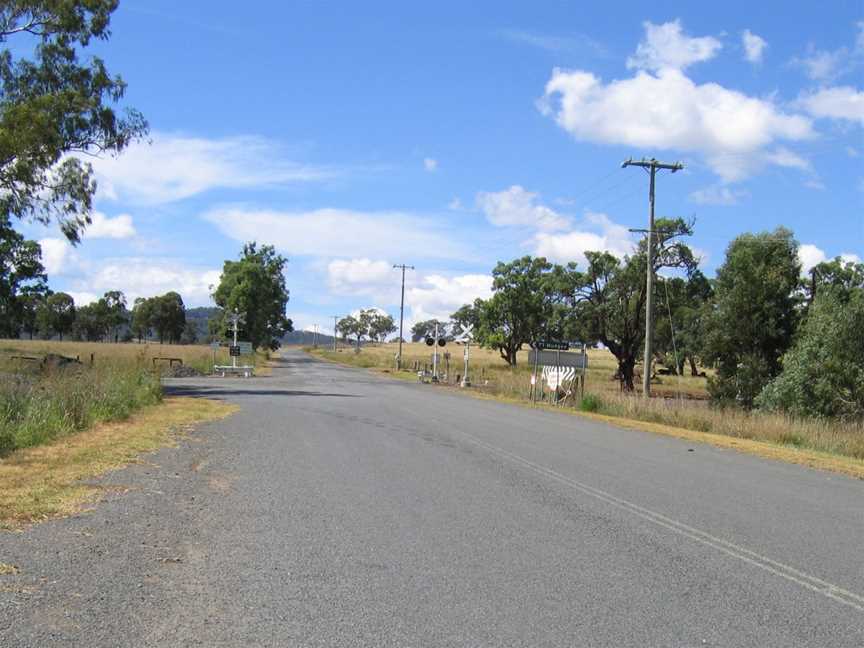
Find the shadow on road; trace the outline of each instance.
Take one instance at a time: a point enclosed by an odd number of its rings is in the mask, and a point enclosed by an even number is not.
[[[333,397],[360,398],[361,396],[353,394],[318,392],[314,391],[294,390],[257,389],[221,387],[175,385],[164,385],[164,391],[167,396],[197,396],[201,397],[241,395],[264,396],[307,397]]]

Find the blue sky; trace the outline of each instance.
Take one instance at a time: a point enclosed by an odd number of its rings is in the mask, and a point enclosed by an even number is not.
[[[722,261],[725,247],[736,234],[788,226],[801,242],[804,265],[832,256],[864,257],[864,17],[860,2],[804,3],[709,3],[443,2],[428,4],[393,2],[175,3],[156,0],[124,0],[113,21],[113,38],[93,49],[129,82],[128,103],[142,111],[151,123],[150,143],[135,145],[118,159],[96,161],[99,190],[96,221],[81,246],[70,248],[55,229],[28,225],[25,232],[43,242],[51,286],[84,302],[111,289],[123,289],[130,298],[178,290],[190,306],[206,305],[224,259],[235,258],[247,239],[273,244],[289,258],[290,315],[298,327],[332,327],[331,315],[373,305],[398,315],[399,274],[391,264],[410,263],[406,319],[446,316],[467,300],[486,295],[495,261],[541,253],[556,261],[581,260],[584,250],[605,249],[622,256],[634,245],[627,228],[647,226],[647,175],[638,168],[620,169],[623,158],[649,156],[685,163],[685,172],[658,176],[657,214],[696,218],[694,245],[709,276]]]

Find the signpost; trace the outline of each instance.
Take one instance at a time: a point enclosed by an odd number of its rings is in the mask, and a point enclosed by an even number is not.
[[[463,355],[464,361],[464,370],[460,386],[464,388],[470,386],[469,373],[470,345],[473,335],[473,325],[469,324],[464,328],[460,337],[457,342],[465,342],[465,347]]]
[[[218,366],[214,364],[214,371],[219,371],[224,378],[225,372],[237,373],[241,373],[246,377],[251,376],[253,367],[248,365],[240,366],[237,365],[237,358],[243,355],[250,355],[254,352],[251,342],[242,341],[238,341],[239,322],[243,319],[236,311],[231,314],[233,334],[233,342],[229,347],[229,352],[232,362],[231,366]],[[214,348],[214,359],[215,355],[215,346]]]
[[[555,341],[537,341],[534,346],[535,349],[542,350],[547,350],[568,351],[570,347],[569,342]]]
[[[581,352],[569,352],[570,342],[548,341],[538,341],[529,352],[529,361],[534,367],[531,378],[531,401],[536,403],[536,385],[539,381],[541,392],[543,379],[554,393],[568,382],[578,378],[580,382],[580,389],[584,393],[585,376],[587,367],[587,351],[585,345],[581,345]],[[543,365],[542,380],[538,374],[538,365]]]

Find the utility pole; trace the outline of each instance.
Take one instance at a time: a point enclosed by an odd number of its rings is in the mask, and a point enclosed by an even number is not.
[[[647,248],[646,310],[645,345],[643,367],[643,396],[647,398],[650,394],[650,385],[652,354],[653,319],[653,293],[654,271],[653,266],[655,203],[655,177],[658,169],[664,169],[669,170],[673,173],[684,168],[683,163],[666,163],[660,162],[653,158],[635,161],[631,158],[622,163],[622,168],[633,166],[643,167],[650,175],[649,194],[649,222]]]
[[[414,267],[403,264],[394,264],[393,269],[401,269],[402,273],[401,295],[400,308],[400,317],[399,336],[397,360],[397,370],[401,370],[403,334],[404,306],[405,284],[405,273],[406,269],[414,270]]]
[[[333,346],[333,351],[336,352],[337,350],[337,334],[338,336],[337,328],[337,324],[339,315],[333,315],[334,323]]]

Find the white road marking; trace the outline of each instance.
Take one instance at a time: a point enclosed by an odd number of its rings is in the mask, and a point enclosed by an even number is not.
[[[531,461],[485,442],[468,433],[460,431],[461,434],[475,444],[503,458],[609,504],[629,512],[657,525],[684,536],[783,578],[854,609],[864,613],[864,596],[847,590],[819,578],[730,542],[594,487],[577,481]]]

